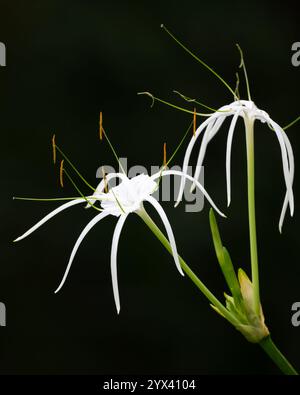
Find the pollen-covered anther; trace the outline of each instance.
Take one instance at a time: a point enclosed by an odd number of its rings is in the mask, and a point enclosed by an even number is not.
[[[196,133],[196,116],[197,118],[196,108],[194,108],[193,117],[193,134],[195,137]]]
[[[52,139],[52,144],[53,158],[53,162],[55,165],[56,161],[56,146],[55,139],[55,135],[54,133]]]
[[[99,120],[99,137],[101,141],[103,138],[103,115],[101,110]]]
[[[166,143],[164,143],[163,150],[163,166],[166,167],[167,163],[167,158],[166,147]]]
[[[63,177],[64,168],[63,165],[64,164],[64,160],[61,160],[60,165],[60,172],[59,177],[60,181],[60,185],[63,189],[64,186]]]

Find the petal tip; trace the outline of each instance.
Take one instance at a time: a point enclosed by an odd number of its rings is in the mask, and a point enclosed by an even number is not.
[[[190,188],[190,193],[193,193],[196,187],[195,183],[193,183]]]
[[[174,203],[174,208],[178,207],[178,206],[181,201],[182,200],[177,200],[175,204]]]
[[[56,294],[60,291],[61,287],[61,285],[59,286],[58,287],[54,292],[54,294]]]

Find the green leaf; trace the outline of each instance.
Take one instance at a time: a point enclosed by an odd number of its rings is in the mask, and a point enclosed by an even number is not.
[[[220,235],[216,219],[214,213],[213,209],[211,208],[209,212],[209,218],[211,231],[215,250],[217,257],[218,260],[221,267],[223,266],[225,261],[224,257],[222,241]]]
[[[210,209],[209,215],[210,225],[213,241],[216,253],[219,263],[227,284],[236,302],[237,306],[240,306],[242,299],[239,283],[234,269],[230,256],[226,248],[222,246],[222,241],[220,235],[216,219],[214,214],[213,209]]]
[[[240,306],[241,303],[243,298],[241,292],[240,286],[233,266],[229,253],[225,247],[223,247],[224,264],[223,267],[221,266],[224,276],[237,306]]]

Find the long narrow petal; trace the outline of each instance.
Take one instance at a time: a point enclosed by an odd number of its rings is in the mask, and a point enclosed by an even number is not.
[[[194,178],[198,181],[201,169],[201,167],[203,162],[207,147],[209,143],[214,137],[220,129],[226,117],[222,116],[217,119],[213,125],[211,123],[206,129],[206,131],[203,137],[203,139],[201,145],[197,162],[196,169],[194,174]],[[195,188],[195,184],[193,183],[191,187],[191,193]]]
[[[283,136],[287,150],[288,155],[289,165],[290,179],[291,185],[293,184],[294,176],[294,157],[292,147],[290,142],[285,132],[283,132]],[[286,192],[282,209],[279,222],[279,228],[280,234],[282,231],[282,227],[286,212],[288,204],[288,193]]]
[[[192,150],[197,139],[201,133],[210,123],[215,121],[217,118],[222,117],[227,117],[231,115],[233,110],[234,105],[230,104],[232,105],[226,105],[218,109],[218,111],[214,113],[211,117],[205,120],[198,128],[196,132],[195,136],[192,137],[186,151],[183,163],[183,165],[182,172],[187,173],[188,166]],[[185,179],[182,179],[181,182],[178,195],[176,201],[176,206],[179,204],[182,198],[185,184]],[[227,113],[223,113],[226,111],[228,111]]]
[[[120,301],[118,285],[117,270],[117,252],[119,239],[121,231],[126,219],[128,214],[126,215],[121,215],[118,221],[114,231],[112,243],[111,254],[111,270],[112,282],[114,299],[117,311],[118,315],[120,311]]]
[[[101,213],[95,216],[86,226],[81,233],[74,246],[70,256],[68,264],[61,282],[58,287],[55,291],[55,293],[58,293],[64,284],[65,282],[71,267],[73,260],[80,245],[83,240],[87,234],[92,228],[92,227],[104,218],[110,214],[106,212],[101,212]]]
[[[172,170],[165,170],[165,171],[154,174],[154,175],[150,177],[155,180],[161,176],[173,175],[177,175],[178,176],[183,177],[195,183],[196,187],[198,187],[206,198],[210,204],[221,216],[226,217],[217,207],[210,196],[205,189],[200,183],[200,182],[196,180],[191,176],[187,174],[182,171]]]
[[[283,169],[284,175],[287,191],[289,204],[290,208],[290,212],[291,216],[293,216],[294,208],[294,200],[292,186],[290,176],[288,158],[287,154],[287,150],[285,142],[283,135],[283,133],[285,133],[279,125],[271,119],[269,119],[269,122],[274,130],[277,136],[280,145],[282,157]]]
[[[96,194],[100,194],[104,191],[106,186],[106,181],[107,183],[110,181],[115,178],[118,178],[122,180],[127,179],[127,177],[122,173],[110,173],[105,176],[105,179],[102,179],[100,183],[98,185],[95,191],[94,195]],[[84,207],[88,208],[93,207],[90,205],[93,205],[96,201],[98,199],[94,198],[92,199],[90,199],[90,203],[89,203]]]
[[[29,235],[37,229],[42,225],[53,217],[57,214],[66,209],[74,205],[85,202],[86,200],[82,198],[72,200],[62,205],[51,212],[22,235],[13,241],[15,242],[19,241],[23,239]]]
[[[162,207],[158,202],[156,199],[151,196],[148,196],[145,200],[149,202],[156,210],[159,215],[160,216],[166,230],[172,251],[172,252],[176,266],[181,275],[184,276],[179,260],[176,244],[174,235],[171,226],[167,217]]]
[[[196,132],[195,136],[192,137],[187,148],[184,158],[183,165],[183,172],[187,173],[190,158],[192,150],[197,139],[203,130],[212,122],[214,123],[216,117],[212,116],[203,122],[198,128]],[[179,204],[182,198],[185,184],[185,180],[183,179],[182,178],[180,185],[178,195],[176,201],[176,206]]]
[[[227,139],[226,154],[226,174],[227,194],[227,206],[229,206],[231,201],[231,153],[233,136],[236,124],[238,117],[240,114],[240,112],[236,112],[231,122],[229,130]]]

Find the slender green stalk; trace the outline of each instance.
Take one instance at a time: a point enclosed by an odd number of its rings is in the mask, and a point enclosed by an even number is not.
[[[254,297],[254,310],[259,317],[260,315],[260,302],[259,279],[258,261],[257,246],[256,223],[255,204],[255,178],[254,155],[254,121],[249,119],[250,118],[245,118],[246,137],[247,155],[247,170],[248,192],[248,206],[249,228],[250,244],[251,262],[252,278]]]
[[[162,24],[161,23],[161,28],[165,30],[168,35],[180,46],[197,61],[203,66],[206,68],[222,82],[226,87],[233,95],[235,98],[236,96],[236,95],[232,88],[229,85],[222,77],[205,62],[202,60],[197,56],[190,50],[176,37]]]
[[[214,114],[212,113],[201,113],[192,111],[178,106],[164,100],[157,97],[156,97],[149,92],[138,92],[137,95],[146,95],[152,98],[152,103],[151,107],[152,107],[155,101],[155,100],[168,106],[187,113],[191,114],[195,114],[198,116],[202,116],[209,117]]]
[[[234,325],[239,324],[235,318],[225,307],[209,290],[190,268],[184,260],[178,255],[181,267],[186,274],[193,282],[197,287],[207,298],[219,311],[230,323]],[[142,218],[145,223],[167,250],[172,256],[172,249],[168,240],[161,231],[144,209],[143,209],[136,213]]]
[[[262,348],[268,355],[283,373],[287,375],[298,375],[297,371],[294,368],[275,345],[270,336],[269,336],[265,338],[259,343]]]
[[[216,307],[218,312],[226,318],[234,327],[238,322],[236,319],[214,295],[209,290],[204,284],[190,268],[184,260],[178,255],[181,267],[186,274],[193,282],[197,287],[212,304],[212,307]],[[258,343],[278,367],[284,374],[293,375],[297,375],[297,372],[283,355],[275,345],[269,336],[268,336]],[[172,249],[168,240],[144,209],[140,209],[137,213],[171,255],[172,255]]]

